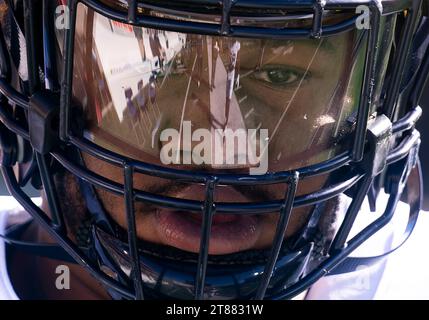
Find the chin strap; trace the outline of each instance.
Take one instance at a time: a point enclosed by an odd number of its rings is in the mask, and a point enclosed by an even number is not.
[[[25,253],[40,256],[38,257],[48,258],[54,260],[62,261],[73,264],[77,264],[75,260],[58,244],[42,243],[37,243],[26,241],[19,240],[34,220],[31,219],[24,223],[10,227],[6,231],[4,235],[0,234],[0,238],[4,240],[8,245],[13,246],[13,250],[18,250]]]
[[[402,236],[402,238],[399,244],[390,250],[380,255],[365,257],[349,257],[347,258],[331,271],[329,272],[328,276],[338,275],[346,273],[355,272],[359,266],[365,265],[367,268],[383,261],[389,255],[397,250],[404,245],[411,235],[417,221],[421,208],[421,204],[423,197],[422,175],[420,162],[417,162],[417,165],[411,171],[405,186],[404,192],[406,197],[405,201],[410,207],[409,217],[406,228]],[[383,215],[391,215],[394,213],[389,211],[389,207],[387,207]],[[396,207],[395,206],[390,209],[395,211]]]

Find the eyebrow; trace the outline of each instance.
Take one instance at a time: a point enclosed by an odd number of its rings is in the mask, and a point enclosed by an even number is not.
[[[316,49],[318,47],[324,51],[332,53],[335,52],[336,48],[329,39],[325,38],[323,38],[319,40],[317,39],[312,39],[292,40],[270,40],[270,45],[271,43],[274,47],[279,46],[283,46],[289,42],[289,41],[293,44],[298,42],[307,45]],[[319,45],[320,40],[322,42],[319,47]]]
[[[329,39],[325,38],[323,38],[319,41],[323,41],[322,42],[319,49],[330,52],[335,52],[336,48]],[[308,39],[310,45],[317,49],[318,45],[318,41],[314,39]]]

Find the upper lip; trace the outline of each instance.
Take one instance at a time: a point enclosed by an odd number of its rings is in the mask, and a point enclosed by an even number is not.
[[[234,188],[227,186],[217,186],[214,192],[214,198],[215,202],[229,202],[233,203],[242,202],[246,202],[250,200],[241,193]],[[206,197],[206,191],[204,185],[189,185],[176,193],[175,197],[179,198],[197,200],[204,201]]]
[[[231,187],[223,186],[218,186],[214,193],[214,201],[220,203],[220,202],[227,203],[236,203],[247,202],[250,200],[236,189]],[[186,199],[190,199],[200,201],[204,201],[206,196],[206,191],[204,185],[191,185],[184,188],[176,194],[175,198]],[[236,217],[236,215],[228,214],[224,214],[218,213],[213,216],[212,221],[212,225],[216,225],[218,223],[232,222]],[[195,212],[193,213],[188,213],[188,216],[198,221],[202,221],[203,216],[202,212]]]

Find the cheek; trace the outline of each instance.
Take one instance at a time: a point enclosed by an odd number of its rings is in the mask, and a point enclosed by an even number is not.
[[[125,230],[129,229],[128,228],[127,218],[126,214],[125,205],[123,198],[109,193],[103,190],[98,190],[97,192],[102,202],[110,217],[121,227]],[[161,240],[154,226],[155,221],[153,215],[143,214],[142,215],[145,204],[141,204],[135,203],[136,215],[136,220],[137,234],[139,238],[155,243],[161,243]]]
[[[104,208],[108,213],[110,217],[122,227],[126,227],[125,205],[123,196],[116,195],[104,189],[96,187],[96,192],[102,203]],[[97,159],[87,154],[83,153],[82,155],[84,160],[84,162],[88,169],[99,175],[108,179],[116,183],[123,184],[123,174],[121,169],[105,162]]]
[[[266,249],[272,246],[278,222],[279,214],[271,214],[273,215],[266,216],[261,220],[262,226],[262,231],[260,236],[255,246],[255,249]],[[289,222],[288,227],[285,234],[286,239],[296,234],[303,228],[307,221],[312,208],[308,207],[309,208],[297,208],[293,210]]]
[[[125,203],[123,197],[116,195],[114,195],[104,190],[96,189],[98,195],[102,203],[104,208],[112,219],[117,223],[123,228],[126,229],[127,227],[127,221],[126,216]]]
[[[313,177],[309,179],[299,181],[299,184],[297,190],[297,196],[303,195],[315,192],[321,189],[326,183],[328,179],[328,175],[324,174],[326,175],[321,175]]]
[[[263,249],[269,247],[272,243],[274,238],[279,217],[279,214],[271,214],[263,217],[262,221],[263,227],[260,238],[256,245],[256,249]],[[296,234],[304,227],[308,220],[310,214],[315,206],[309,206],[307,207],[302,207],[293,209],[286,232],[285,237],[288,238]],[[319,176],[308,180],[304,180],[299,183],[296,196],[299,196],[311,193],[321,189],[327,180],[327,176]],[[275,192],[277,199],[281,199],[284,195],[284,190]]]
[[[104,189],[96,188],[96,191],[102,203],[104,208],[112,219],[122,227],[125,229],[127,228],[127,223],[125,203],[124,197],[119,195],[114,194]],[[87,154],[83,154],[84,162],[88,169],[99,175],[119,184],[124,184],[123,172],[122,169],[97,159]],[[146,190],[152,187],[160,184],[159,179],[139,174],[134,175],[134,188],[141,190]],[[135,202],[135,212],[144,212],[148,205],[140,202]],[[145,218],[142,214],[137,214],[137,224],[140,226]]]
[[[123,184],[123,170],[120,168],[112,165],[104,161],[99,160],[92,156],[84,153],[82,155],[84,162],[88,169],[94,172],[99,175],[117,183]]]
[[[110,164],[104,161],[99,160],[87,154],[83,154],[84,162],[88,169],[103,177],[121,185],[124,184],[124,170],[116,166]],[[134,178],[133,180],[135,189],[143,190],[147,190],[153,186],[159,185],[160,181],[161,180],[154,177],[147,176],[140,174],[134,174]],[[111,193],[107,191],[99,189],[98,192],[104,196],[109,202],[113,202],[117,203],[121,200],[123,202],[122,198]],[[112,199],[108,198],[112,197]]]

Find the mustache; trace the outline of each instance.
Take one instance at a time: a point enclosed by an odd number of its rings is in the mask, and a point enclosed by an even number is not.
[[[245,186],[234,185],[225,187],[234,190],[241,195],[250,202],[263,202],[271,200],[278,199],[274,193],[262,188],[259,186]],[[159,184],[148,187],[145,191],[146,192],[154,194],[177,198],[180,193],[185,192],[191,185],[190,183],[178,182],[172,183],[167,183],[160,185]],[[141,203],[136,203],[136,208],[140,212],[149,212],[157,209],[157,206],[150,204],[139,202]],[[205,187],[202,187],[202,190],[205,190]]]
[[[227,186],[227,188],[231,188],[249,200],[258,201],[265,201],[274,199],[274,194],[265,190],[261,189],[261,187],[253,186],[243,186],[233,185],[231,186]],[[160,186],[156,186],[148,188],[148,192],[157,194],[161,194],[166,195],[172,197],[177,197],[177,195],[186,190],[190,185],[189,183],[184,183],[179,182],[175,183],[170,183]],[[218,186],[219,188],[224,186]]]

